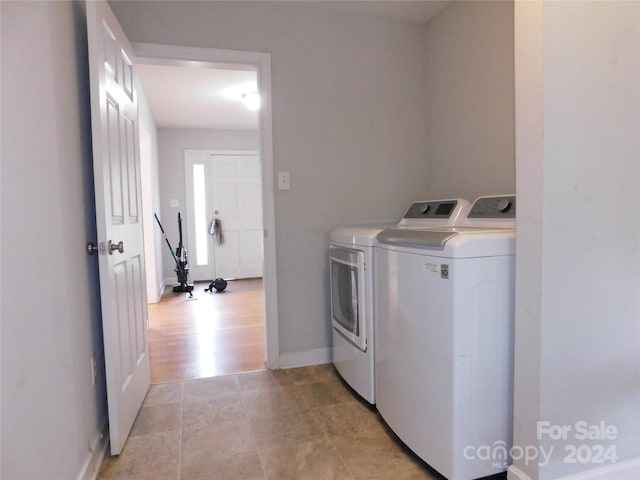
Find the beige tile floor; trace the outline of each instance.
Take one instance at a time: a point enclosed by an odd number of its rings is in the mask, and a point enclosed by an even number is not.
[[[117,457],[105,458],[98,479],[237,480],[412,480],[441,478],[400,444],[386,428],[374,409],[367,406],[344,385],[331,365],[318,366],[275,371],[262,371],[187,381],[152,385],[122,453]]]

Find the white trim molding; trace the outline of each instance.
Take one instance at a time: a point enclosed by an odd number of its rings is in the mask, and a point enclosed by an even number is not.
[[[558,480],[587,480],[636,479],[640,479],[640,456],[633,459],[617,463],[607,465],[558,478]],[[519,469],[513,465],[508,468],[508,480],[534,480]]]
[[[287,353],[280,355],[280,368],[290,368],[325,364],[333,362],[333,354],[331,346],[330,347],[316,349],[306,350],[298,352]]]
[[[590,480],[633,479],[640,479],[640,456],[633,459],[592,469],[575,474],[562,477],[560,480]]]
[[[277,289],[274,172],[271,93],[271,59],[268,53],[156,44],[132,43],[138,62],[142,64],[168,65],[213,68],[232,68],[238,70],[256,71],[261,100],[261,107],[259,113],[260,137],[260,155],[262,171],[264,248],[264,273],[266,360],[268,369],[276,369],[280,367]]]
[[[512,465],[508,467],[507,474],[507,480],[534,480],[532,479],[518,468],[513,465]]]
[[[97,431],[90,443],[90,447],[80,472],[77,477],[77,480],[95,480],[97,477],[108,447],[109,432],[107,423],[105,418],[102,428]]]

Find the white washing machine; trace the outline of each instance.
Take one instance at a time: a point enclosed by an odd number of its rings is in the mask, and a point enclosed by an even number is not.
[[[377,235],[389,226],[371,226],[367,227],[342,227],[331,231],[330,264],[331,317],[333,342],[333,361],[341,377],[362,397],[371,404],[375,404],[375,375],[374,332],[375,319],[374,284],[375,273],[374,256],[374,243]],[[402,228],[422,222],[443,227],[454,223],[465,216],[470,206],[469,202],[463,199],[416,202],[411,205],[399,225]]]
[[[480,197],[474,203],[466,219],[453,228],[392,228],[383,230],[378,236],[374,252],[376,267],[376,392],[377,408],[388,425],[408,447],[449,480],[468,480],[506,471],[512,436],[512,402],[515,252],[515,196]],[[492,455],[486,460],[487,449]]]

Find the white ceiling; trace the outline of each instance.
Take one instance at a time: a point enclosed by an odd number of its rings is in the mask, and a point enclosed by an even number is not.
[[[242,93],[257,90],[256,72],[247,71],[236,71],[215,69],[139,64],[136,68],[152,112],[159,128],[176,128],[230,130],[258,130],[258,113],[249,111],[242,103],[241,98]],[[277,3],[281,6],[290,6],[294,8],[306,7],[336,11],[343,13],[376,16],[423,24],[428,22],[447,6],[452,1],[428,0],[353,1],[349,0],[308,0],[303,2],[293,1],[282,1]]]
[[[247,109],[242,102],[242,94],[257,90],[257,77],[255,72],[156,65],[138,64],[136,68],[158,128],[178,128],[228,130],[258,130],[258,113]]]

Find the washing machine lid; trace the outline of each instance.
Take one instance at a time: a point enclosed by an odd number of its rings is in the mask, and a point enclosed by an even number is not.
[[[400,228],[390,228],[382,231],[377,237],[378,242],[382,244],[409,247],[422,248],[443,249],[447,241],[459,234],[452,230],[447,231],[435,230],[423,230]]]
[[[346,245],[359,246],[373,246],[377,235],[383,230],[389,226],[387,225],[370,225],[368,226],[354,226],[340,227],[333,230],[330,237],[331,241]]]
[[[386,249],[416,254],[450,258],[473,258],[510,255],[515,255],[515,229],[485,228],[473,228],[457,227],[437,229],[410,229],[397,227],[383,230],[377,237],[377,247]]]

